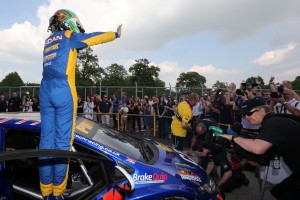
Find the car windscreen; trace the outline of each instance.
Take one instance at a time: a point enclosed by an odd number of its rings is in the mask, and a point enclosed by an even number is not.
[[[157,158],[158,150],[155,145],[141,138],[132,136],[115,130],[109,127],[106,127],[95,122],[86,119],[77,120],[76,133],[83,136],[91,139],[116,151],[136,160],[147,163],[154,163]]]
[[[139,146],[137,141],[136,140],[132,138],[122,134],[122,133],[116,131],[100,128],[97,132],[92,139],[121,153],[135,159],[140,161],[145,162],[145,160],[143,156],[139,150]]]

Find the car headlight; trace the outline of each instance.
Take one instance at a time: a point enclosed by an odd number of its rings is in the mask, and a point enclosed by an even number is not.
[[[217,187],[216,183],[214,181],[211,177],[208,177],[207,182],[198,188],[202,191],[207,192],[207,193],[212,194],[216,193]]]

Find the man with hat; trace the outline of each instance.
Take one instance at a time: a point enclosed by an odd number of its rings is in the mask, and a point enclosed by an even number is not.
[[[242,111],[251,124],[256,124],[261,126],[258,136],[254,139],[249,139],[225,134],[221,136],[229,140],[250,152],[256,154],[263,154],[273,146],[278,155],[282,157],[284,161],[291,170],[292,174],[277,185],[274,186],[270,191],[272,195],[275,199],[297,199],[300,195],[299,185],[300,179],[300,124],[289,117],[281,115],[275,115],[270,112],[270,107],[267,105],[263,105],[256,99],[246,101]]]

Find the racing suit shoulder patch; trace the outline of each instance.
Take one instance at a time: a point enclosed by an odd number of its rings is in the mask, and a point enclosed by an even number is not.
[[[70,38],[73,32],[74,31],[68,30],[64,32],[66,33],[64,34],[66,38]]]

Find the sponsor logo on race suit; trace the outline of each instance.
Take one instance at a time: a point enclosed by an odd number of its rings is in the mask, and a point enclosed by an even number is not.
[[[54,36],[45,40],[45,45],[48,45],[52,43],[53,42],[58,41],[63,39],[63,36],[61,35],[56,35],[58,36]]]

